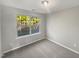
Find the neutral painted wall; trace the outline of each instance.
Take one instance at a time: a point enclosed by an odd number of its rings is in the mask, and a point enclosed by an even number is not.
[[[71,49],[79,53],[79,7],[74,7],[76,8],[72,8],[64,10],[61,11],[53,14],[52,12],[49,16],[48,14],[47,25],[47,36],[49,40],[54,41],[61,44],[62,45]]]
[[[12,8],[13,7],[3,6],[3,14],[2,14],[2,17],[3,19],[2,19],[2,51],[4,53],[7,51],[11,50],[11,49],[14,49],[19,47],[24,46],[32,42],[34,42],[45,38],[45,30],[46,28],[45,28],[45,16],[42,15],[42,14],[35,13],[30,11],[22,10],[22,9]],[[17,30],[16,30],[16,17],[19,13],[20,15],[29,15],[29,16],[36,16],[39,17],[41,19],[41,23],[40,23],[40,33],[29,36],[25,36],[21,38],[17,38],[17,32],[16,32]],[[17,38],[17,39],[16,39]]]
[[[1,0],[0,2],[0,58],[1,56]]]

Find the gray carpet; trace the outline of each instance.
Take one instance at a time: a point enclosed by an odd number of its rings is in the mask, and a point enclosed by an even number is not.
[[[39,41],[35,43],[29,45],[19,49],[5,54],[3,57],[4,58],[79,58],[79,55],[73,52],[58,45],[48,40],[44,39],[44,40]]]

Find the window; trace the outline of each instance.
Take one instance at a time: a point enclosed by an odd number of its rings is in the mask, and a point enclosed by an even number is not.
[[[39,27],[40,19],[37,17],[24,16],[17,16],[16,21],[17,19],[17,35],[20,36],[28,35],[32,34],[40,32],[39,31]]]
[[[31,32],[32,34],[40,32],[39,31],[39,19],[36,17],[32,17],[31,22]]]

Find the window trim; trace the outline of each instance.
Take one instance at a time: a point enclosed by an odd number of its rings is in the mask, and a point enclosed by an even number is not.
[[[41,24],[41,19],[38,17],[40,19],[39,26],[39,32],[37,33],[33,33],[32,35],[31,30],[31,26],[30,29],[30,34],[26,35],[20,36],[17,35],[18,34],[17,31],[17,22],[16,20],[16,39],[20,39],[33,36],[33,35],[37,35],[41,34],[41,26],[40,28]],[[27,15],[25,16],[35,17],[37,16],[33,16]],[[21,16],[20,14],[19,16]],[[17,16],[17,15],[16,14],[16,16]]]

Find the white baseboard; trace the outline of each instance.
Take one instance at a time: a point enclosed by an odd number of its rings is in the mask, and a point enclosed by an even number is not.
[[[53,40],[48,38],[49,41],[56,43],[56,44],[61,46],[77,54],[79,54],[79,52],[72,49],[64,45]],[[31,42],[28,44],[17,47],[3,52],[3,56],[5,53],[9,53],[8,52],[16,50],[20,48],[28,45],[38,41],[43,39],[38,39],[40,40],[36,40],[32,42]]]
[[[56,44],[61,46],[77,54],[79,54],[79,52],[72,49],[64,45],[53,40],[48,38],[49,41],[56,43]]]
[[[14,48],[3,52],[3,56],[5,53],[9,53],[8,52],[16,50],[23,47],[33,43],[39,41],[39,40],[43,40],[44,39],[39,39],[34,41],[33,41],[27,44],[19,46],[20,47],[16,47]]]

